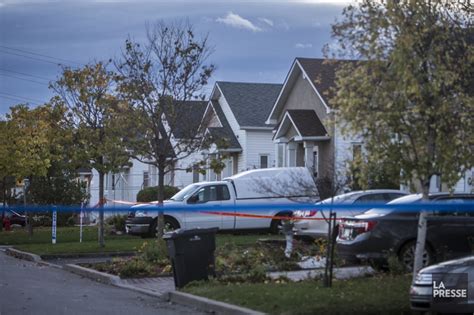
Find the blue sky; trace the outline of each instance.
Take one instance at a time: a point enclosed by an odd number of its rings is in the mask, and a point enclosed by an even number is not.
[[[125,40],[129,36],[138,41],[144,40],[146,22],[152,22],[160,19],[169,20],[187,18],[195,26],[197,33],[208,34],[215,51],[209,60],[219,67],[212,80],[282,83],[295,57],[322,57],[321,50],[324,44],[330,42],[330,26],[341,13],[342,9],[349,2],[344,0],[327,1],[313,0],[297,1],[293,0],[261,1],[203,1],[181,0],[168,1],[98,0],[74,1],[22,0],[0,0],[0,114],[4,114],[12,105],[29,101],[32,106],[48,101],[52,94],[47,85],[48,80],[54,80],[59,74],[58,62],[74,66],[97,60],[105,60],[119,56]]]

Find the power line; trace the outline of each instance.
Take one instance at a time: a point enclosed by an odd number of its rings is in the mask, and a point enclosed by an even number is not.
[[[60,65],[60,63],[42,59],[30,56],[28,56],[21,54],[16,53],[2,50],[0,50],[1,53],[4,53],[18,56],[34,60],[56,65]]]
[[[13,97],[11,97],[0,95],[0,98],[4,98],[16,101],[25,102],[24,100],[19,98]],[[29,101],[27,101],[26,102],[28,103],[32,103],[36,105],[40,105],[40,103],[33,102]]]
[[[0,45],[1,48],[17,51],[24,53],[25,53],[42,57],[51,59],[58,60],[69,63],[72,63],[77,65],[81,65],[82,64],[75,61],[70,60],[56,57],[51,56],[30,51],[16,48],[13,48],[8,46]]]
[[[42,82],[25,78],[23,78],[16,76],[8,74],[2,73],[0,73],[1,76],[4,76],[13,78],[17,79],[31,82],[42,85],[49,86],[49,84],[45,82]]]
[[[29,74],[12,70],[4,69],[5,68],[0,68],[0,71],[2,71],[17,74],[25,76],[29,76],[30,77],[39,79],[49,81],[47,82],[52,81],[52,80],[45,77]]]
[[[3,92],[0,91],[0,94],[12,97],[19,98],[29,101],[31,101],[39,103],[46,103],[46,102],[36,99],[26,97],[14,94]]]

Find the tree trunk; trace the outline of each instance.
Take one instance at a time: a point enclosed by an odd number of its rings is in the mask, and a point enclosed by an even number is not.
[[[5,216],[6,202],[6,177],[3,177],[2,182],[2,191],[3,199],[2,197],[3,202],[2,213],[0,217],[0,233],[3,229],[3,220]]]
[[[415,256],[413,270],[413,283],[415,280],[418,272],[423,266],[423,255],[425,248],[427,229],[427,212],[421,209],[419,216],[417,234],[417,239],[416,243]],[[422,182],[422,190],[423,196],[421,201],[426,202],[430,199],[428,197],[429,191],[430,181],[429,179]]]
[[[99,221],[98,238],[98,242],[100,247],[105,247],[104,232],[104,178],[105,174],[100,171],[98,172],[99,176]]]
[[[26,184],[28,182],[24,181],[23,192],[24,205],[25,209],[25,215],[27,222],[27,228],[30,241],[31,240],[33,236],[33,228],[32,217],[31,212],[27,211],[27,192],[28,192]],[[31,179],[29,179],[28,183],[31,184]]]
[[[159,206],[157,225],[157,238],[160,239],[163,237],[164,231],[164,213],[161,207],[163,206],[164,196],[164,167],[160,166],[158,168],[159,173],[158,176],[158,208]]]

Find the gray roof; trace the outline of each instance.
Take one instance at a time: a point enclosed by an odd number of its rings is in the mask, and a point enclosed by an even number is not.
[[[279,94],[283,84],[253,83],[228,82],[218,81],[217,84],[222,92],[230,107],[237,121],[241,127],[269,127],[265,122]]]
[[[295,59],[301,64],[301,65],[308,76],[315,86],[321,96],[329,107],[329,101],[332,96],[331,88],[335,86],[335,75],[337,68],[343,64],[359,62],[356,60],[331,60],[319,58],[303,58],[299,57]]]
[[[223,127],[214,127],[208,128],[209,131],[214,140],[218,140],[223,139],[226,143],[226,147],[218,149],[225,150],[241,150],[242,148],[238,140],[233,132],[227,119],[223,112],[221,107],[218,102],[212,100],[212,104],[219,119]]]
[[[195,137],[202,119],[202,117],[207,106],[208,101],[183,101],[179,102],[175,102],[174,107],[174,114],[170,117],[169,122],[172,128],[173,134],[176,138],[180,138],[182,139],[187,138],[191,139]]]
[[[329,135],[328,134],[324,126],[314,110],[288,110],[288,113],[295,125],[298,130],[303,137],[312,137],[317,136],[321,137]]]

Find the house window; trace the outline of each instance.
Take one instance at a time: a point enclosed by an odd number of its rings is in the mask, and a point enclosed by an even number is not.
[[[318,177],[319,165],[319,160],[318,151],[316,147],[315,150],[313,152],[313,165],[312,167],[314,179]]]
[[[149,187],[149,173],[148,171],[144,171],[143,174],[143,188]]]
[[[113,190],[115,190],[115,174],[112,174],[111,179],[111,185],[112,183],[111,188]]]
[[[278,150],[277,165],[277,167],[283,167],[284,159],[284,145],[282,144],[278,144],[277,146]]]
[[[198,168],[198,166],[194,166],[193,169],[193,183],[195,183],[199,182],[199,173],[200,175]]]
[[[353,160],[357,160],[361,159],[362,155],[362,145],[360,144],[353,144],[352,149],[353,156]]]
[[[268,168],[268,160],[269,156],[267,155],[260,155],[260,168]]]

